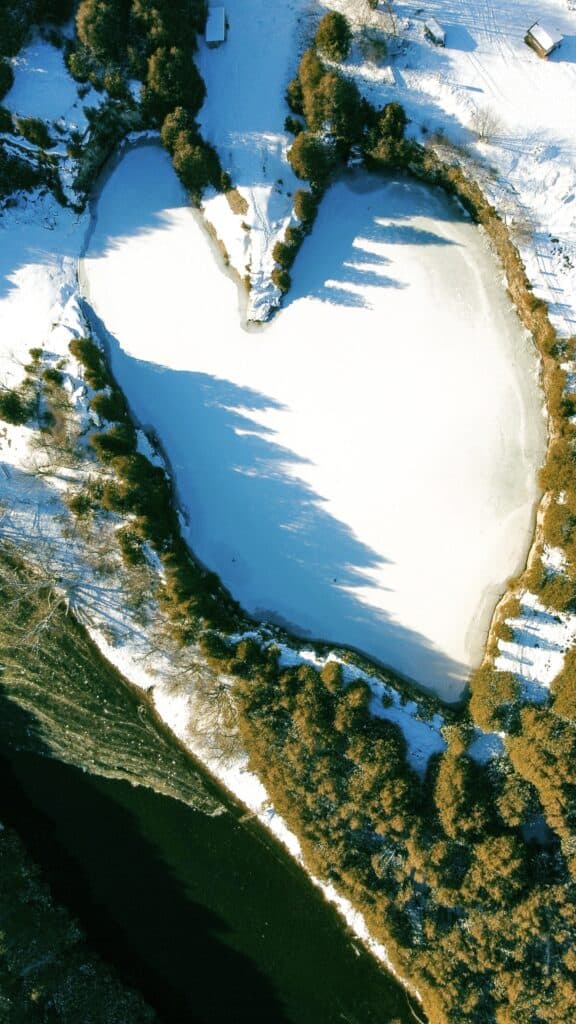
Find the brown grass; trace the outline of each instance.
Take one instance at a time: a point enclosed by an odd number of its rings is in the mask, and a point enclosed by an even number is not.
[[[249,207],[245,198],[240,194],[236,188],[230,188],[225,194],[229,205],[233,213],[240,216],[245,216],[248,212]]]

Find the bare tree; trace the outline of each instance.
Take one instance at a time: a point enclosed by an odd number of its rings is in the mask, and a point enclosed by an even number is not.
[[[491,142],[501,127],[501,122],[499,116],[493,108],[487,107],[483,108],[476,108],[472,117],[472,126],[477,135],[478,139],[483,142]]]

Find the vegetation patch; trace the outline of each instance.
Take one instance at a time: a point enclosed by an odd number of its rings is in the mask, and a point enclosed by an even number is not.
[[[77,41],[67,49],[67,62],[71,73],[81,82],[90,81],[96,88],[107,89],[110,99],[91,115],[89,154],[82,156],[75,188],[87,192],[104,162],[127,132],[147,127],[160,128],[162,141],[171,155],[176,172],[194,202],[199,203],[203,190],[209,185],[226,192],[231,186],[230,179],[222,170],[217,153],[202,137],[195,119],[205,97],[204,83],[193,59],[198,32],[203,31],[207,10],[204,0],[181,0],[177,3],[161,0],[155,3],[117,3],[112,0],[81,0],[76,15]],[[137,78],[143,83],[138,107],[129,97],[128,83],[129,78]]]

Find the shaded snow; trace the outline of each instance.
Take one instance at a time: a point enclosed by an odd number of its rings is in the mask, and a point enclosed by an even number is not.
[[[2,102],[14,114],[24,117],[36,117],[49,122],[60,122],[67,128],[75,128],[83,132],[88,124],[83,107],[99,105],[102,96],[90,87],[82,89],[84,96],[80,98],[78,85],[67,72],[62,50],[39,38],[35,38],[12,62],[15,78],[13,86]]]
[[[364,175],[334,186],[325,198],[313,235],[305,242],[294,275],[294,290],[286,310],[265,330],[246,332],[239,323],[237,290],[211,256],[202,227],[186,207],[165,153],[147,146],[127,154],[107,182],[99,204],[97,225],[84,266],[92,304],[111,336],[112,366],[142,424],[154,426],[173,466],[192,547],[254,615],[295,626],[306,635],[355,646],[451,699],[458,697],[470,665],[478,662],[499,585],[522,564],[531,534],[536,468],[543,455],[545,429],[536,382],[537,364],[532,345],[517,324],[482,237],[442,195],[406,182],[373,183]]]
[[[524,593],[521,599],[521,611],[519,617],[506,620],[513,630],[513,641],[499,641],[500,653],[495,663],[497,669],[516,673],[520,680],[524,697],[530,701],[543,702],[548,698],[549,687],[554,679],[563,668],[565,652],[576,643],[576,616],[568,613],[552,612],[544,607],[534,594]]]

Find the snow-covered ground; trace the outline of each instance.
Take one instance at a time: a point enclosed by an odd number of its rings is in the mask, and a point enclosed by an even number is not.
[[[394,84],[388,92],[405,104],[417,128],[425,127],[430,133],[439,130],[483,159],[490,171],[491,185],[487,184],[497,206],[519,230],[518,241],[537,292],[550,302],[556,323],[563,334],[576,331],[576,10],[571,10],[566,0],[516,0],[512,3],[499,3],[495,0],[431,0],[424,7],[416,0],[405,0],[394,5],[399,19],[408,19],[405,52],[393,64]],[[527,30],[537,20],[565,35],[561,47],[546,60],[541,59],[523,42]],[[423,38],[423,14],[435,16],[447,31],[446,49],[435,47]]]
[[[284,131],[284,120],[289,112],[285,104],[284,95],[290,72],[294,72],[303,43],[303,28],[315,14],[316,5],[304,0],[287,0],[281,3],[264,3],[260,0],[245,0],[225,6],[230,26],[225,46],[210,50],[201,39],[197,62],[207,87],[207,97],[199,117],[204,135],[218,147],[224,167],[230,172],[234,184],[249,206],[244,216],[231,217],[226,198],[219,196],[205,202],[207,215],[223,238],[232,261],[242,278],[249,269],[252,286],[249,313],[255,319],[264,319],[271,305],[277,304],[280,294],[269,279],[273,266],[272,247],[290,220],[293,193],[301,184],[294,175],[287,160],[287,150],[292,138]],[[239,226],[242,221],[250,228],[249,232]]]
[[[3,103],[16,115],[23,117],[35,117],[67,128],[72,127],[82,132],[88,127],[84,107],[97,106],[102,97],[89,86],[79,86],[69,74],[64,62],[63,51],[42,39],[37,37],[13,59],[14,83]]]
[[[246,331],[239,320],[237,289],[213,258],[200,222],[187,208],[166,155],[157,147],[128,152],[104,186],[84,267],[90,301],[111,336],[112,366],[139,420],[155,428],[171,460],[192,548],[251,613],[290,624],[303,634],[354,646],[451,699],[459,697],[470,665],[478,662],[499,587],[522,565],[531,537],[537,468],[544,455],[545,433],[534,350],[510,308],[492,256],[479,232],[440,194],[408,182],[374,182],[363,174],[333,187],[325,198],[314,232],[301,251],[288,307],[265,329]]]
[[[377,107],[392,100],[401,102],[410,116],[409,133],[423,143],[435,146],[446,160],[461,162],[505,219],[518,246],[536,293],[548,301],[552,319],[562,336],[576,333],[576,6],[567,0],[518,0],[504,4],[491,0],[396,0],[391,7],[380,1],[373,11],[365,0],[286,0],[279,9],[263,0],[251,0],[247,16],[245,0],[228,0],[230,36],[220,51],[202,51],[202,69],[209,86],[206,126],[225,163],[231,157],[241,186],[255,173],[261,195],[268,196],[275,215],[264,231],[249,189],[240,187],[250,206],[247,215],[233,218],[223,197],[207,203],[207,210],[241,277],[247,266],[270,268],[273,242],[282,235],[290,214],[293,179],[284,155],[291,137],[282,131],[287,108],[277,105],[322,14],[328,9],[343,11],[355,28],[352,52],[343,69]],[[498,667],[521,665],[532,683],[526,694],[548,686],[576,632],[576,620],[570,619],[559,642],[552,617],[539,611],[527,594],[521,619],[511,624],[519,635],[504,648]],[[528,27],[536,21],[564,35],[561,47],[544,61],[523,42]],[[263,276],[253,272],[249,315],[262,316],[274,300],[274,292],[262,285]],[[367,63],[361,35],[367,31],[381,33],[388,43],[388,57]],[[446,31],[446,48],[439,48],[425,38],[424,21],[433,16]],[[254,151],[269,152],[272,138],[274,161],[255,167]],[[525,630],[535,639],[526,655]],[[258,87],[264,80],[274,82],[275,90]],[[252,227],[248,234],[241,226],[241,220]]]

